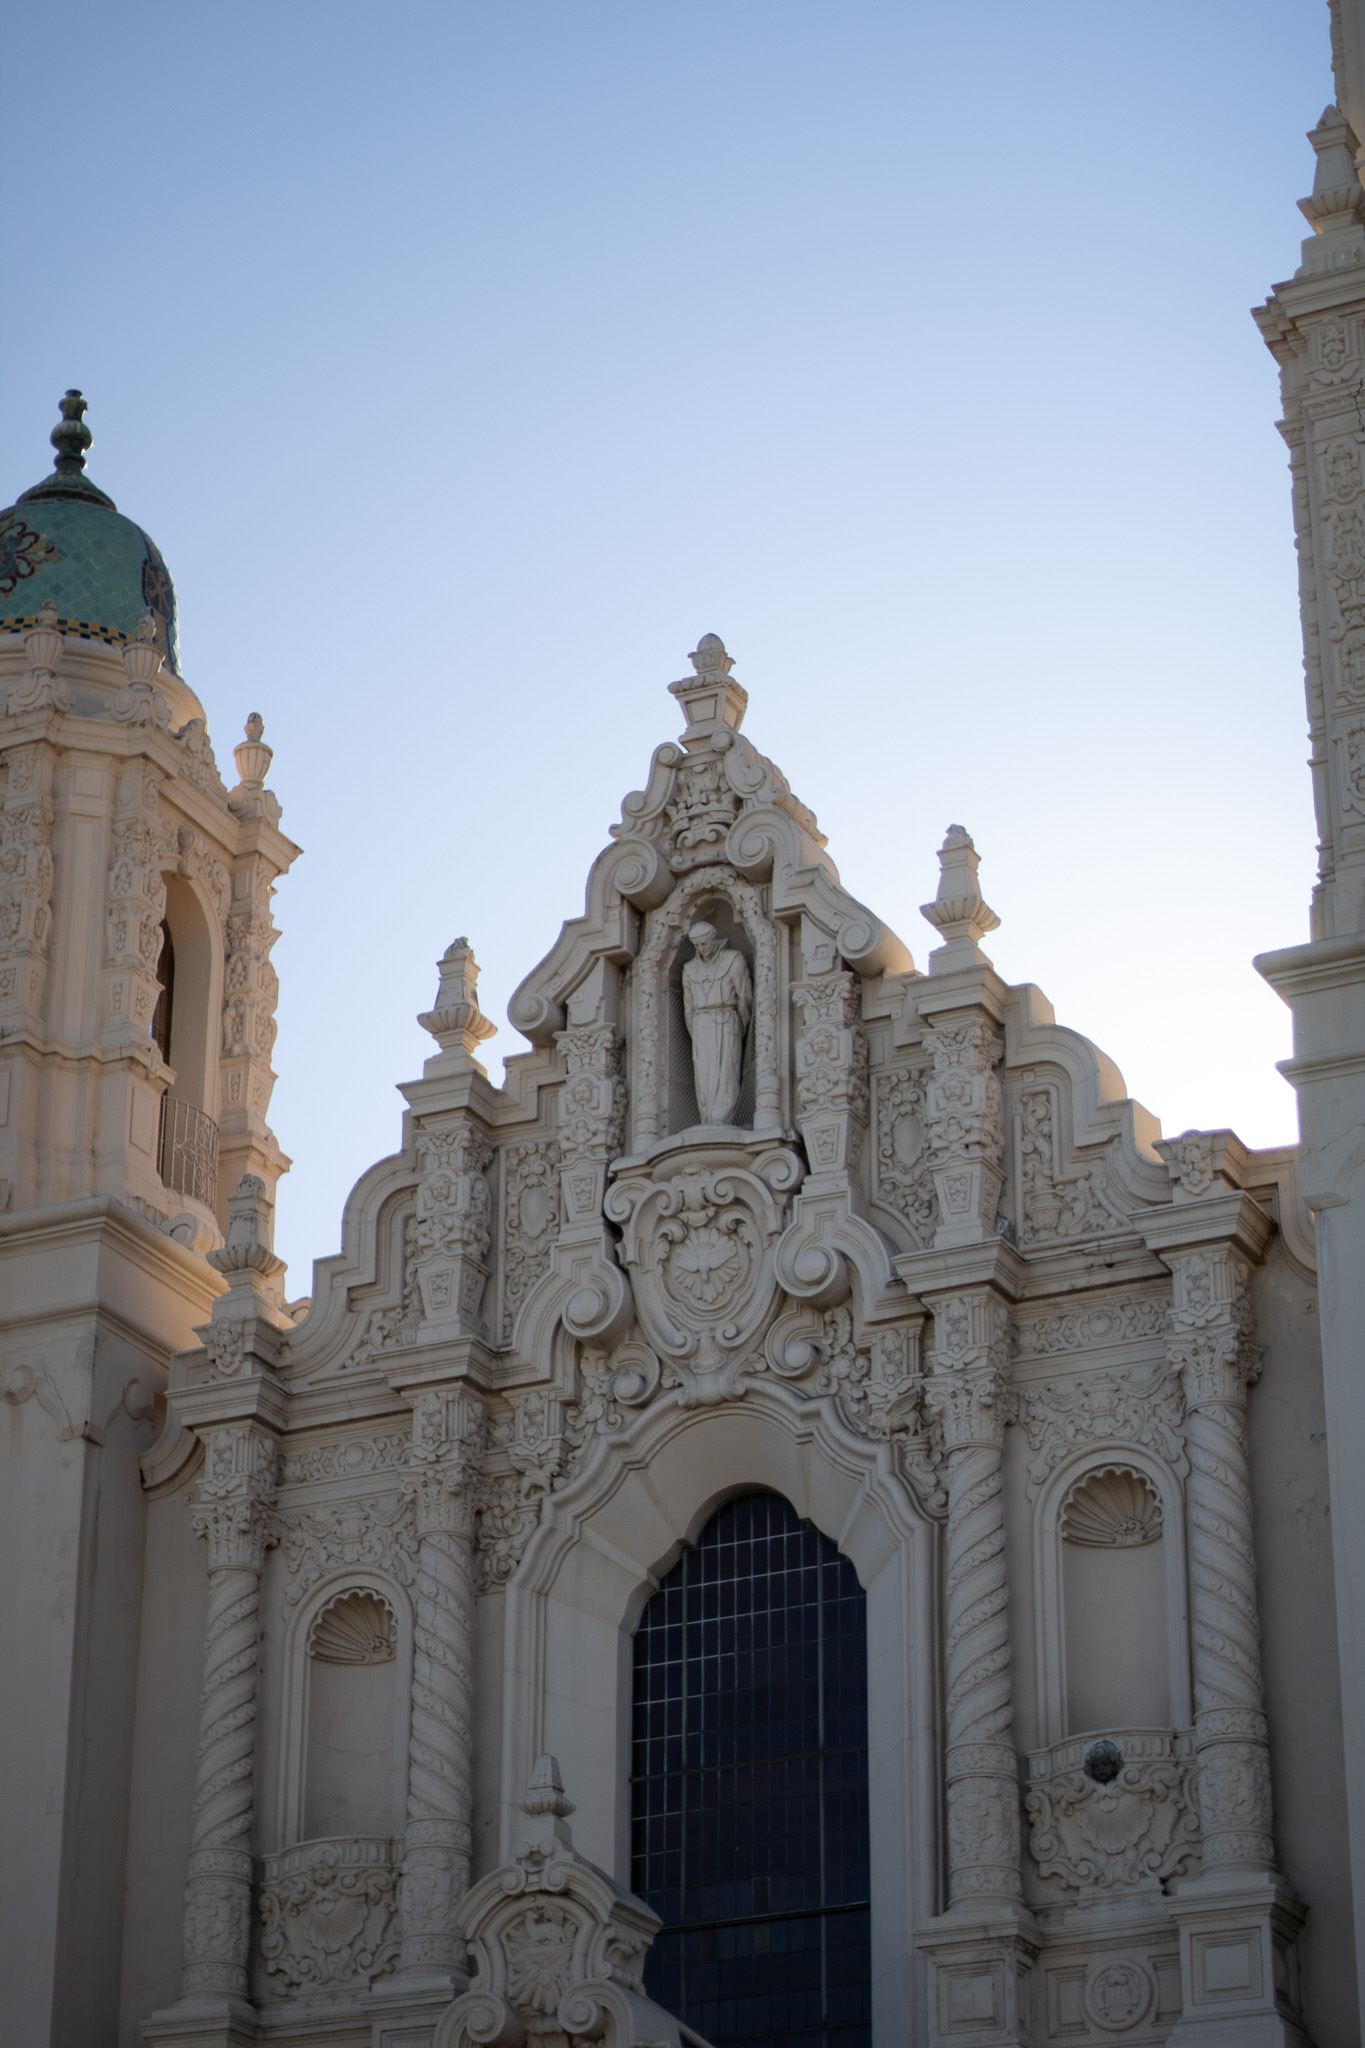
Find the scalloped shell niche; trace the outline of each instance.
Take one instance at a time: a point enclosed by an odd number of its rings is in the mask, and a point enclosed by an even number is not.
[[[1128,1467],[1113,1465],[1089,1473],[1069,1491],[1060,1512],[1068,1733],[1170,1726],[1171,1708],[1162,1504],[1146,1476]]]
[[[387,1605],[371,1591],[350,1591],[331,1601],[314,1622],[308,1636],[308,1698],[304,1793],[304,1838],[394,1834],[401,1824],[394,1794],[393,1748],[396,1701],[396,1622]]]

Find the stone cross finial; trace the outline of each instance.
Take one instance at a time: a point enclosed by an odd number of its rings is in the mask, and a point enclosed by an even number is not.
[[[930,974],[985,960],[977,944],[981,937],[998,927],[1000,920],[981,895],[977,875],[979,858],[969,833],[960,824],[951,824],[939,851],[940,875],[938,894],[932,903],[921,906],[921,914],[942,933],[946,943],[930,954]]]
[[[473,1056],[478,1045],[495,1034],[497,1026],[481,1012],[476,995],[480,970],[466,937],[461,936],[452,943],[438,964],[440,978],[436,1001],[431,1011],[419,1015],[418,1022],[437,1040],[446,1064],[451,1070],[472,1069],[485,1071]]]

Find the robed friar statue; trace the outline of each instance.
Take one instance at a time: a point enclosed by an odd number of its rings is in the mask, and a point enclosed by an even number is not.
[[[752,982],[745,958],[723,941],[711,924],[698,920],[687,933],[695,954],[683,967],[682,980],[685,1021],[691,1041],[699,1123],[724,1124],[733,1122],[741,1090],[744,1035],[752,1013]]]

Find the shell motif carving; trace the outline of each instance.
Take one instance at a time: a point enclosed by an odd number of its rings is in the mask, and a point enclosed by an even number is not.
[[[353,1591],[336,1596],[315,1620],[309,1633],[308,1654],[315,1660],[334,1664],[369,1665],[392,1661],[396,1653],[395,1619],[385,1603],[373,1593]]]
[[[1086,1547],[1109,1548],[1139,1547],[1157,1541],[1163,1532],[1161,1504],[1148,1478],[1129,1467],[1111,1466],[1089,1474],[1072,1488],[1062,1509],[1061,1527],[1064,1540]]]

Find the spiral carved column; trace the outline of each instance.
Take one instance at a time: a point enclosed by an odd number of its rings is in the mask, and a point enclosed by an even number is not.
[[[935,1345],[925,1397],[941,1431],[948,1461],[948,1515],[946,1573],[947,1779],[950,1906],[1019,1900],[1021,1895],[1018,1778],[1012,1735],[1013,1702],[1006,1568],[1002,1452],[1006,1407],[1007,1315],[1003,1304],[991,1294],[958,1295],[935,1304]]]
[[[472,1727],[473,1493],[470,1453],[476,1450],[481,1417],[472,1398],[439,1392],[418,1396],[414,1422],[413,1474],[407,1488],[415,1504],[419,1542],[406,1842],[402,1877],[403,1972],[457,1976],[463,1967],[466,1946],[455,1916],[469,1886],[472,1843],[471,1731]]]
[[[1193,1667],[1204,1869],[1228,1866],[1269,1870],[1274,1864],[1269,1756],[1262,1694],[1259,1630],[1246,1443],[1246,1391],[1259,1372],[1259,1355],[1252,1347],[1247,1263],[1230,1247],[1209,1247],[1165,1255],[1175,1277],[1171,1360],[1180,1372],[1186,1396],[1191,1536]]]
[[[215,1429],[206,1438],[206,1469],[192,1525],[209,1543],[209,1595],[184,1923],[183,1999],[190,2001],[246,1998],[252,1879],[260,1577],[271,1532],[275,1446],[273,1437],[245,1424]]]

